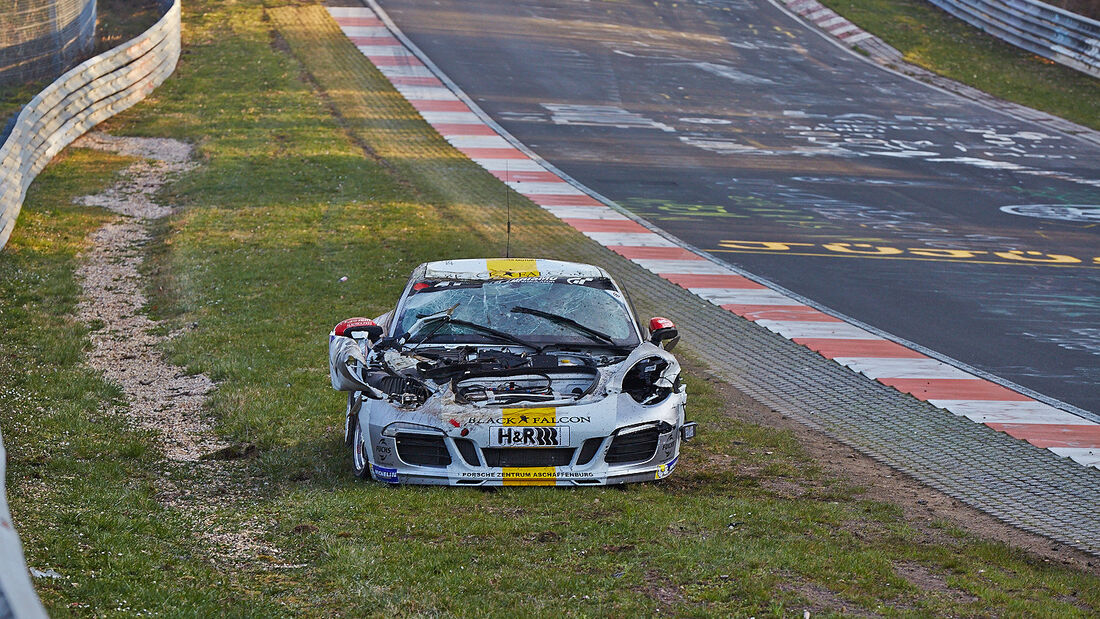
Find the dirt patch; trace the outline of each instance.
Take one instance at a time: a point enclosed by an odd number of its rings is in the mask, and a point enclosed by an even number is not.
[[[832,591],[819,585],[799,581],[788,574],[785,582],[778,585],[779,589],[796,594],[806,601],[805,608],[792,607],[797,617],[797,611],[801,610],[804,617],[808,612],[810,616],[839,613],[846,616],[865,617],[881,617],[879,615],[861,610],[858,605],[845,601]]]
[[[645,586],[640,590],[658,603],[657,612],[667,611],[683,602],[684,598],[678,585],[673,582],[656,570],[648,570],[645,576]]]
[[[950,599],[956,603],[962,604],[976,602],[978,598],[963,591],[948,585],[944,576],[933,571],[926,566],[916,562],[907,561],[895,563],[893,567],[896,574],[906,580],[919,590],[938,594]]]
[[[147,300],[140,271],[144,247],[151,239],[150,222],[171,214],[174,209],[156,202],[156,192],[166,183],[192,167],[190,146],[176,140],[118,137],[93,132],[76,141],[73,146],[106,151],[141,158],[122,172],[117,183],[101,193],[78,198],[77,203],[104,208],[119,215],[89,235],[90,247],[76,273],[84,289],[77,313],[81,322],[105,325],[92,333],[88,363],[125,392],[126,404],[121,410],[136,426],[158,434],[165,454],[164,470],[158,481],[158,501],[187,515],[210,549],[215,563],[230,568],[278,554],[271,546],[260,541],[267,523],[226,521],[223,512],[254,491],[238,460],[255,455],[255,445],[228,445],[217,438],[203,412],[204,400],[215,385],[205,374],[188,374],[185,369],[167,362],[159,349],[171,336],[159,335],[159,324],[142,313]]]
[[[1100,575],[1100,559],[1041,536],[1031,534],[1004,523],[985,513],[965,505],[945,494],[922,484],[908,475],[876,461],[833,439],[761,404],[736,389],[694,361],[681,358],[682,366],[698,376],[702,376],[727,402],[726,409],[731,416],[746,422],[793,432],[809,456],[825,471],[846,480],[863,491],[857,497],[897,506],[901,509],[906,522],[921,532],[921,538],[930,542],[950,542],[948,534],[932,523],[943,521],[982,538],[1002,542],[1031,554],[1045,561],[1057,562]],[[849,523],[852,533],[860,534],[858,523]]]
[[[155,192],[171,178],[191,168],[189,145],[172,140],[116,137],[93,133],[74,143],[78,146],[143,158],[123,171],[121,180],[102,193],[78,198],[77,203],[102,207],[120,215],[91,234],[91,246],[77,272],[83,288],[83,297],[78,307],[78,319],[88,324],[104,324],[103,328],[92,333],[88,363],[125,392],[128,401],[127,414],[137,426],[161,434],[167,459],[193,462],[203,454],[221,447],[201,414],[205,396],[214,386],[211,380],[202,374],[188,375],[184,369],[166,362],[157,347],[167,338],[153,334],[157,324],[142,313],[146,300],[139,268],[143,260],[142,249],[151,239],[147,222],[168,215],[173,210],[154,201]]]

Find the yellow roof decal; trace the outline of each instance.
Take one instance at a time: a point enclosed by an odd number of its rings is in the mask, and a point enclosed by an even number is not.
[[[535,259],[487,259],[486,264],[491,278],[503,278],[536,277],[540,275],[537,264]]]

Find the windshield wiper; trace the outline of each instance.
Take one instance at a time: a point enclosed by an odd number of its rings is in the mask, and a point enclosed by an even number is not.
[[[454,318],[447,314],[436,314],[421,319],[421,320],[442,321],[440,325],[430,333],[425,336],[418,345],[434,335],[443,324],[453,324],[467,327],[478,332],[506,341],[533,349],[537,352],[541,352],[542,348],[513,335],[499,330],[472,322]]]
[[[572,319],[556,314],[535,309],[519,306],[512,307],[510,312],[534,315],[571,328],[592,339],[599,342],[608,344],[614,347],[618,347],[612,337],[602,332],[584,325]]]

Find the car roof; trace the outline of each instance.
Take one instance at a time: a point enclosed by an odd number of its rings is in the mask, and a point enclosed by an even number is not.
[[[536,277],[590,277],[611,278],[603,268],[586,264],[543,259],[521,258],[482,258],[438,261],[421,264],[417,271],[423,270],[421,278],[430,280],[441,279],[476,280],[502,279]]]

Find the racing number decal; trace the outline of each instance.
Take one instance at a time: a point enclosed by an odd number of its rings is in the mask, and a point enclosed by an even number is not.
[[[490,278],[509,278],[532,277],[539,277],[539,273],[535,259],[487,259],[486,263]]]

